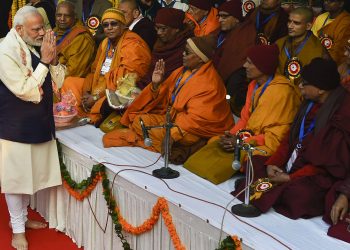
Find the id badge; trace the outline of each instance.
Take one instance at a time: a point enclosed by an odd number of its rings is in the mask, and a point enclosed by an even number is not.
[[[298,150],[296,147],[293,151],[291,156],[288,161],[286,168],[287,173],[289,173],[297,157],[298,153],[297,154]]]
[[[106,58],[101,69],[101,75],[104,75],[109,72],[112,62],[112,58]]]

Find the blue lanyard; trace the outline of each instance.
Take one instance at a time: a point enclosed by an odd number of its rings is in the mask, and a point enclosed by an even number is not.
[[[306,132],[305,134],[304,132],[305,126],[305,122],[307,114],[309,113],[314,104],[314,102],[311,102],[309,103],[304,116],[302,120],[299,132],[299,145],[305,137],[314,129],[315,125],[315,119],[313,119]]]
[[[256,17],[256,28],[259,33],[261,27],[260,26],[260,12],[258,9]],[[265,19],[263,21],[261,24],[261,26],[262,26],[272,19],[272,16],[273,18],[276,14],[276,12],[274,12]]]
[[[110,49],[111,45],[111,41],[109,39],[108,42],[107,48],[105,54],[105,58],[113,58],[114,52],[114,50],[112,50],[112,56],[110,57],[108,57],[108,52]]]
[[[264,85],[258,97],[258,101],[259,100],[272,80],[274,76],[275,75],[271,75]],[[252,111],[253,113],[255,108],[254,105],[254,100],[256,91],[259,87],[259,85],[260,84],[256,83],[252,97]]]
[[[62,43],[62,42],[69,33],[70,33],[71,29],[69,29],[66,31],[65,32],[62,36],[57,42],[56,40],[56,46],[57,46]],[[57,33],[54,34],[57,36]]]
[[[180,82],[182,79],[187,69],[185,68],[184,68],[182,73],[180,77],[178,78],[174,89],[172,93],[172,104],[174,103],[176,98],[178,94],[182,88],[193,76],[196,72],[197,71],[192,72],[190,76],[187,77],[183,84],[179,87]]]
[[[197,24],[201,25],[207,18],[207,16],[203,17],[202,20]]]
[[[297,56],[305,45],[311,35],[311,32],[308,32],[308,33],[302,42],[297,48],[293,56]],[[289,60],[291,57],[291,56],[288,50],[287,46],[284,46],[284,50],[287,57]]]
[[[220,32],[217,42],[217,48],[219,48],[225,40],[225,34],[226,33]]]

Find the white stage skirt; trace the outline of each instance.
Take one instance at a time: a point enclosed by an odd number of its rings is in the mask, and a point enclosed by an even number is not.
[[[234,181],[230,180],[220,185],[215,185],[193,174],[181,166],[169,165],[174,169],[180,172],[180,178],[162,181],[141,171],[151,174],[153,170],[164,166],[164,162],[161,158],[155,165],[144,169],[106,164],[108,178],[112,182],[114,178],[113,191],[123,216],[128,222],[136,226],[150,217],[152,209],[159,197],[165,197],[169,204],[170,211],[178,234],[186,249],[213,250],[218,246],[224,209],[233,197],[230,193],[234,188]],[[101,250],[122,249],[119,239],[114,232],[111,219],[108,215],[107,206],[102,193],[102,186],[100,182],[89,198],[81,202],[72,197],[61,187],[41,191],[32,198],[32,207],[42,214],[49,223],[50,227],[66,233],[79,247],[83,245],[85,250]],[[349,249],[350,245],[342,241],[327,236],[328,225],[320,218],[291,220],[271,210],[257,218],[247,218],[237,217],[227,212],[224,219],[222,238],[234,234],[243,239],[244,249],[309,249]],[[73,179],[78,182],[90,176],[93,164],[104,162],[122,165],[146,166],[155,162],[160,155],[140,148],[124,147],[104,149],[102,143],[103,132],[87,124],[87,126],[57,132],[58,139],[63,144],[62,149],[65,163]],[[174,249],[168,232],[164,222],[160,219],[156,225],[150,232],[137,236],[125,234],[133,249],[146,250],[163,250]],[[228,209],[234,204],[241,203],[234,200]],[[164,182],[168,184],[175,192],[169,189]],[[186,196],[180,193],[184,193],[197,199]]]

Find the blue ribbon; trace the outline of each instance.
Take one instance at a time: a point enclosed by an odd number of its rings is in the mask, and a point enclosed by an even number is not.
[[[219,48],[225,40],[225,33],[221,32],[220,33],[218,37],[217,44],[217,48]]]
[[[315,120],[317,119],[313,119],[306,132],[305,134],[305,122],[307,114],[309,113],[314,104],[315,103],[311,101],[310,103],[309,103],[303,118],[301,124],[299,132],[299,146],[304,138],[314,129],[315,125]]]
[[[262,96],[266,89],[268,87],[274,76],[275,75],[271,75],[264,85],[258,97],[258,101],[259,100],[261,96]],[[258,82],[255,86],[254,91],[252,97],[252,111],[253,113],[255,108],[254,105],[254,100],[256,91],[259,87],[259,86]]]
[[[259,26],[262,26],[272,19],[272,16],[273,18],[276,14],[276,12],[275,12],[271,14],[266,18],[265,18],[261,24],[260,23],[260,10],[257,11],[256,20],[256,28],[259,33],[261,27]]]
[[[60,39],[56,41],[56,45],[58,46],[61,42],[62,44],[62,42],[69,33],[70,33],[71,29],[66,30],[65,32]],[[57,36],[57,33],[54,34]]]
[[[174,103],[177,96],[181,90],[184,85],[191,79],[196,72],[197,71],[192,72],[186,79],[183,84],[179,87],[179,85],[183,77],[185,72],[187,71],[187,68],[184,68],[182,73],[180,77],[178,78],[174,89],[172,93],[172,104]]]
[[[311,35],[311,34],[310,30],[302,42],[297,48],[294,54],[294,56],[297,56],[303,48]],[[291,56],[287,47],[284,44],[284,50],[287,57],[289,60],[291,57]]]

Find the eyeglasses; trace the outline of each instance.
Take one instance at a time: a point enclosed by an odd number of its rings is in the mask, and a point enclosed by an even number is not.
[[[106,22],[102,23],[102,27],[104,28],[108,28],[110,26],[114,28],[115,27],[117,27],[121,25],[117,22],[115,21],[113,22]]]
[[[220,19],[220,18],[225,19],[226,19],[231,15],[227,14],[217,14],[217,18]]]
[[[164,32],[168,31],[169,27],[163,26],[155,26],[156,31],[159,32],[163,33]]]

